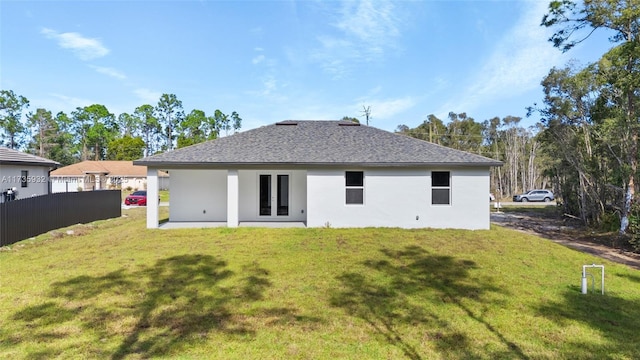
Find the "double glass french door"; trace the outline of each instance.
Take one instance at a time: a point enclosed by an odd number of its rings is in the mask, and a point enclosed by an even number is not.
[[[259,215],[262,217],[279,217],[289,216],[289,196],[290,192],[289,183],[289,174],[259,174]]]

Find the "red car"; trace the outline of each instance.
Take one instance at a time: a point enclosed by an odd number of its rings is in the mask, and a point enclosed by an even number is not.
[[[124,201],[125,205],[133,205],[146,206],[147,204],[147,192],[145,191],[136,191],[126,197]]]

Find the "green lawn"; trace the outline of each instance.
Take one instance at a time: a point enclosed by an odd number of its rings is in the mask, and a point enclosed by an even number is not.
[[[194,359],[635,359],[640,358],[640,272],[534,237],[498,227],[483,231],[371,229],[235,229],[145,230],[144,208],[123,211],[128,217],[75,226],[73,236],[56,231],[0,250],[0,359],[100,358],[123,359],[169,358]],[[581,265],[595,263],[606,265],[606,295],[579,293]]]

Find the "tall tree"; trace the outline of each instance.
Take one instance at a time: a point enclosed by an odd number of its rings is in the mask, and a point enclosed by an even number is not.
[[[54,145],[50,148],[48,158],[58,162],[63,166],[70,165],[78,161],[79,157],[74,157],[74,153],[77,153],[77,144],[74,143],[73,128],[73,123],[71,118],[63,112],[59,112],[54,118],[55,130],[56,135],[52,140]]]
[[[239,115],[236,111],[233,111],[231,115],[232,126],[234,133],[238,133],[237,132],[241,127],[242,120]]]
[[[117,122],[122,136],[127,136],[134,137],[138,136],[141,128],[142,122],[140,118],[127,113],[123,113],[118,116]]]
[[[225,133],[225,136],[228,136],[230,131],[232,127],[231,124],[231,119],[228,114],[223,113],[218,110],[216,110],[216,114],[218,115],[220,127],[222,131],[223,129]]]
[[[609,85],[621,94],[617,98],[617,103],[623,110],[619,115],[619,123],[629,129],[628,135],[621,140],[627,142],[623,147],[627,149],[624,158],[629,169],[626,179],[621,218],[620,233],[625,233],[629,223],[629,217],[636,187],[638,183],[638,141],[640,137],[639,113],[637,107],[638,97],[636,92],[638,88],[637,80],[640,75],[638,63],[640,59],[640,7],[637,2],[626,0],[586,0],[582,3],[568,0],[552,1],[549,6],[549,13],[543,17],[542,25],[558,29],[549,40],[557,47],[563,51],[567,51],[586,39],[598,28],[604,28],[614,32],[609,41],[619,44],[617,50],[608,54],[617,59],[618,66],[615,66],[615,76],[610,79]],[[587,33],[582,36],[581,29],[588,29]]]
[[[501,120],[498,116],[483,122],[483,136],[487,144],[488,150],[487,154],[494,159],[501,160],[501,155],[503,152],[504,147],[501,141]],[[492,167],[490,171],[491,173],[491,178],[494,179],[491,188],[500,200],[505,194],[503,183],[503,167]]]
[[[206,123],[208,119],[204,111],[195,109],[188,114],[180,125],[180,135],[178,135],[177,143],[177,147],[180,148],[203,142],[207,140],[206,127]]]
[[[96,104],[81,108],[79,107],[71,114],[74,121],[74,129],[81,148],[81,152],[80,156],[81,160],[88,160],[92,158],[95,160],[104,160],[106,156],[106,150],[109,142],[115,138],[118,132],[118,127],[114,115],[108,111],[104,105]]]
[[[207,116],[203,125],[204,130],[207,138],[207,140],[211,140],[215,139],[219,136],[220,128],[220,124],[218,123],[218,119],[215,115],[213,116]]]
[[[158,148],[157,144],[160,139],[162,132],[161,126],[154,114],[155,108],[147,103],[136,108],[133,115],[135,118],[141,129],[141,135],[145,143],[144,156],[148,156],[153,155]]]
[[[57,127],[54,119],[50,111],[42,108],[38,108],[35,113],[32,113],[27,116],[29,127],[34,131],[33,140],[30,146],[35,153],[39,156],[48,158],[50,148],[54,145],[53,141],[57,134]]]
[[[16,95],[12,90],[0,90],[0,130],[2,130],[2,138],[6,138],[5,142],[6,146],[13,149],[17,149],[20,146],[21,138],[26,129],[22,121],[22,111],[29,106],[29,101],[24,97],[20,95]]]
[[[482,124],[476,122],[472,117],[468,117],[466,113],[457,114],[453,112],[449,112],[449,122],[447,125],[448,135],[444,145],[455,149],[472,152],[479,153],[483,141],[482,128]]]
[[[405,135],[424,140],[441,145],[445,140],[447,132],[447,128],[443,121],[431,113],[426,120],[415,128],[410,128],[405,125],[400,125],[397,131]]]
[[[135,160],[141,158],[143,155],[145,144],[143,140],[139,137],[133,137],[126,135],[120,138],[116,139],[109,142],[106,159],[111,160]]]
[[[184,118],[184,114],[181,100],[178,100],[175,94],[163,94],[160,99],[155,109],[156,116],[164,130],[163,134],[165,138],[165,148],[168,152],[174,148],[174,141],[177,137],[176,132]]]

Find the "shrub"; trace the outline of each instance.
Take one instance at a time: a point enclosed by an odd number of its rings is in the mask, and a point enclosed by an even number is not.
[[[600,228],[602,231],[609,232],[618,231],[620,227],[620,219],[617,213],[613,212],[606,212],[602,217]]]

